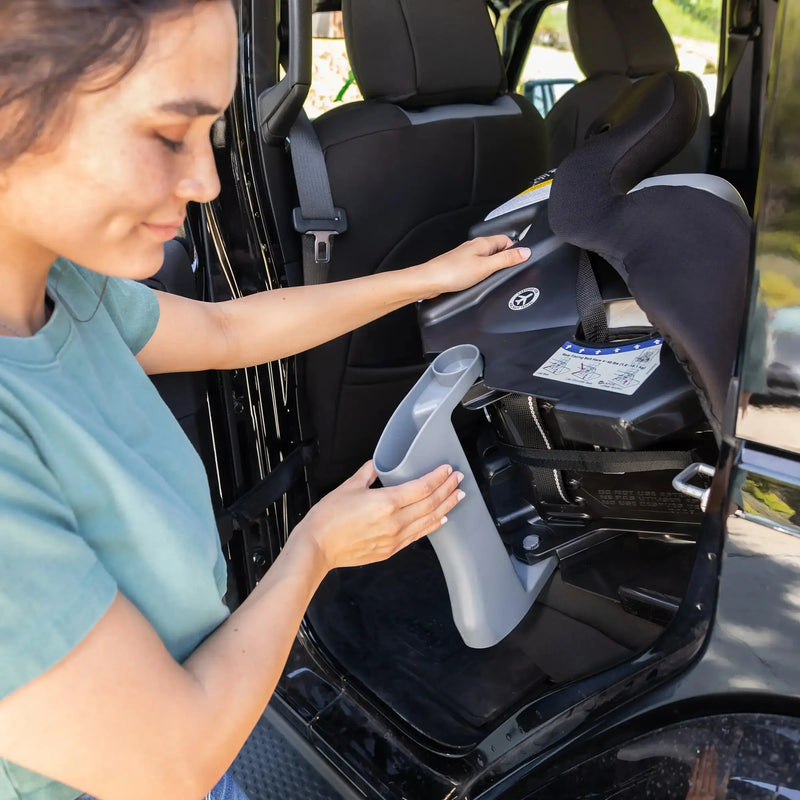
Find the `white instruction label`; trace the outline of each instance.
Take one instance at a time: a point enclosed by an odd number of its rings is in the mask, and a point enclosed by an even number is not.
[[[533,374],[538,377],[631,396],[659,366],[662,339],[658,338],[631,344],[608,346],[597,348],[567,341],[543,364]]]
[[[549,198],[554,175],[556,171],[555,169],[538,177],[530,187],[493,210],[485,217],[487,221],[520,208],[536,204]]]

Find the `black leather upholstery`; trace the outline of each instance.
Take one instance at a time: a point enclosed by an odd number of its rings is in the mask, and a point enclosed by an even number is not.
[[[635,81],[647,76],[678,70],[678,60],[672,40],[651,0],[568,0],[568,27],[575,58],[586,79],[566,92],[548,114],[546,122],[550,144],[550,166],[555,167],[582,141],[593,122]],[[688,73],[695,82],[703,100],[704,108],[694,137],[669,163],[661,168],[661,173],[701,172],[706,170],[709,155],[710,127],[708,108],[704,87],[698,77]]]
[[[338,107],[313,121],[325,155],[334,203],[348,213],[348,231],[335,239],[329,278],[337,280],[404,267],[424,261],[464,241],[469,227],[495,206],[526,187],[547,165],[544,121],[523,97],[506,93],[502,63],[486,7],[482,0],[346,0],[343,6],[346,40],[355,77],[367,100]],[[408,307],[307,354],[306,384],[320,447],[317,481],[322,490],[338,483],[370,456],[386,420],[424,367],[414,307]]]

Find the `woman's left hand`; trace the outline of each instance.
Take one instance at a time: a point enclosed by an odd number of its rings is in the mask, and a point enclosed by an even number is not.
[[[479,282],[499,270],[520,264],[531,256],[528,247],[512,247],[513,243],[511,239],[503,234],[494,236],[477,238],[466,242],[452,250],[412,269],[424,272],[422,286],[431,287],[418,299],[429,299],[443,293],[453,292],[465,289]]]

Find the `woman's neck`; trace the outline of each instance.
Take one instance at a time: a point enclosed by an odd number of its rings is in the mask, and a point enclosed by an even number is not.
[[[46,292],[47,278],[50,267],[55,258],[54,254],[37,246],[27,246],[17,241],[5,231],[0,231],[0,309],[0,335],[21,337],[32,335],[42,327],[48,319],[49,313],[46,303]]]

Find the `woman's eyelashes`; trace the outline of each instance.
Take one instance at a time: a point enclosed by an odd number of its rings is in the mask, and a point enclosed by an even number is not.
[[[184,139],[173,139],[163,135],[156,133],[156,138],[162,143],[164,147],[172,153],[177,153],[181,152],[184,146]]]

